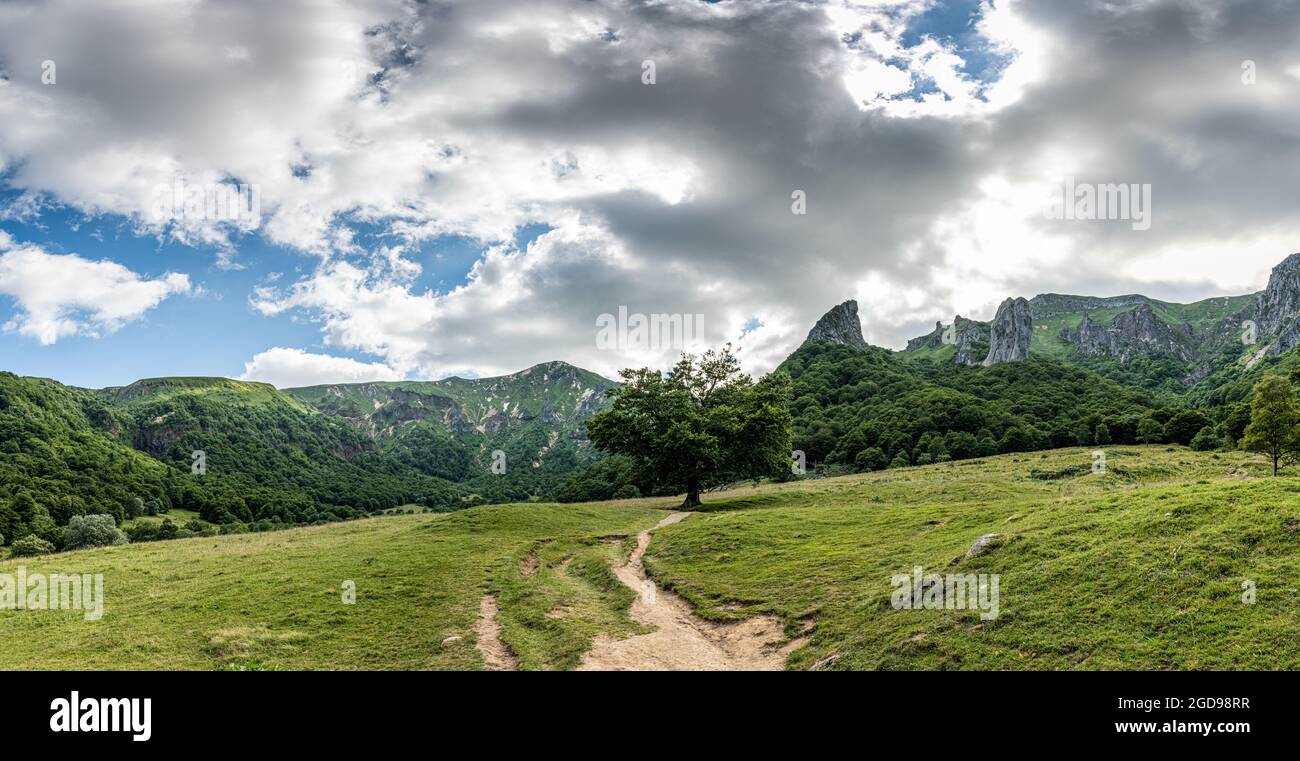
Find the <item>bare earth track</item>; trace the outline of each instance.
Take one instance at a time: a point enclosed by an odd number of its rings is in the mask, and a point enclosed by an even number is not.
[[[638,534],[636,547],[625,564],[614,569],[621,582],[638,594],[629,614],[636,622],[655,628],[653,632],[620,640],[606,635],[599,635],[577,669],[581,671],[617,670],[782,670],[788,653],[802,645],[803,639],[786,643],[782,623],[772,616],[755,616],[739,622],[717,623],[697,617],[683,598],[654,584],[645,573],[642,557],[650,539],[652,529]],[[680,522],[692,514],[678,511],[659,522],[654,529]]]
[[[498,606],[495,598],[490,595],[484,595],[480,601],[479,616],[475,623],[476,645],[484,660],[486,671],[512,671],[518,669],[518,659],[500,638],[500,625],[497,620]]]

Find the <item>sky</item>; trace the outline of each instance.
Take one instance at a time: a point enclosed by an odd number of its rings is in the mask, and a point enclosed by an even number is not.
[[[1300,248],[1300,4],[1277,1],[846,0],[648,1],[172,0],[0,2],[0,370],[98,388],[164,375],[216,375],[294,386],[321,383],[492,376],[559,359],[614,377],[622,366],[666,367],[681,352],[732,342],[749,372],[771,371],[831,305],[856,298],[868,342],[894,349],[955,315],[988,320],[1005,297],[1051,292],[1189,300],[1261,290],[1273,265]],[[1088,220],[1044,211],[1062,188],[1115,186],[1149,192],[1146,226],[1114,213]],[[694,317],[691,340],[664,340],[627,330],[628,316]],[[623,330],[614,341],[601,327],[614,314]]]

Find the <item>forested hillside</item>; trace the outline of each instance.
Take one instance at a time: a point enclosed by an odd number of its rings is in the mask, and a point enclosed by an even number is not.
[[[66,387],[52,381],[0,373],[0,533],[8,543],[34,532],[59,547],[62,526],[76,515],[109,514],[117,521],[183,508],[212,523],[277,525],[339,520],[408,502],[447,510],[459,505],[460,487],[382,457],[373,444],[347,425],[314,412],[268,386],[218,379],[170,379],[143,381],[124,388],[95,391]]]
[[[582,422],[603,404],[610,381],[564,363],[550,363],[500,378],[383,384],[340,385],[281,391],[269,385],[216,378],[159,378],[97,391],[64,386],[53,381],[0,373],[0,536],[6,545],[33,533],[60,547],[63,527],[76,515],[108,514],[120,525],[138,517],[184,510],[213,525],[258,528],[342,520],[404,505],[441,511],[487,502],[523,500],[553,492],[575,471],[602,458],[587,442]]]

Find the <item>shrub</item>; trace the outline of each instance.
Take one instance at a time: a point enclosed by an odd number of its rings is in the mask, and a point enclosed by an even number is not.
[[[118,529],[112,516],[105,514],[74,516],[64,531],[64,549],[71,550],[126,544],[128,539],[125,533]]]
[[[1190,447],[1195,451],[1209,451],[1220,448],[1223,442],[1211,427],[1205,426],[1200,429],[1190,442]]]
[[[883,469],[887,467],[889,462],[884,452],[879,447],[870,447],[862,450],[855,456],[854,463],[855,467],[860,471],[874,471]]]
[[[624,484],[615,491],[613,495],[615,499],[632,499],[641,497],[641,493],[638,487],[632,484]]]
[[[15,541],[12,546],[12,556],[16,557],[33,556],[47,554],[51,553],[55,551],[55,546],[51,543],[34,534],[30,534]]]

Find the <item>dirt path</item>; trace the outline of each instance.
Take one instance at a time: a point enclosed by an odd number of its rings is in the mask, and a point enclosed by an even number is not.
[[[484,659],[486,671],[513,671],[518,669],[518,660],[505,643],[500,638],[501,627],[497,619],[499,609],[495,598],[489,594],[481,597],[479,615],[474,625],[474,631],[476,635],[476,646]]]
[[[652,529],[639,533],[637,545],[626,564],[614,569],[621,582],[638,594],[629,614],[638,623],[653,627],[656,631],[619,640],[606,635],[599,635],[576,670],[782,670],[786,654],[804,644],[801,639],[782,645],[784,637],[782,622],[772,616],[755,616],[736,623],[714,623],[696,616],[687,602],[677,594],[660,588],[648,579],[641,559],[650,539]],[[654,529],[680,522],[692,514],[679,511],[662,520]]]

